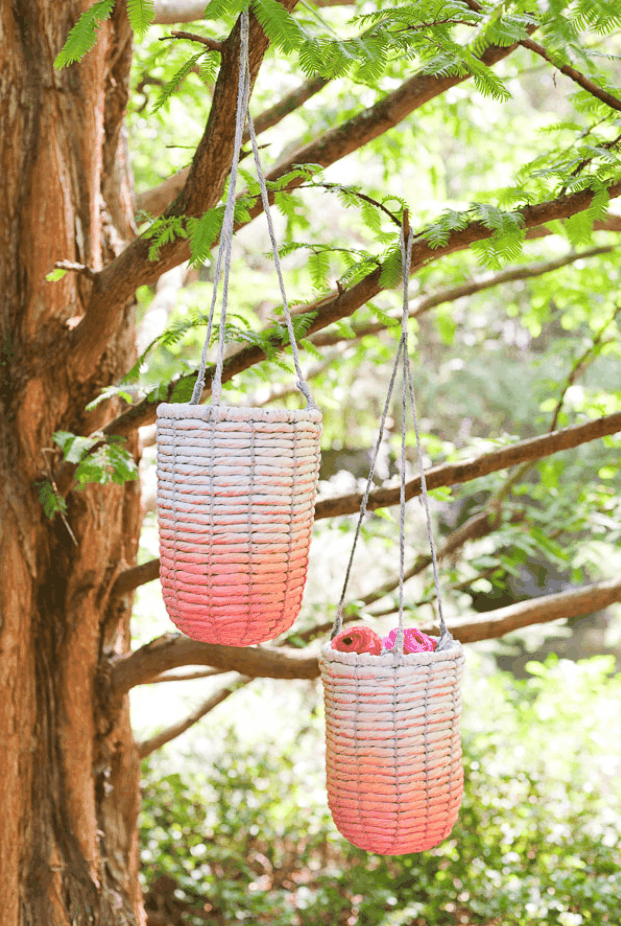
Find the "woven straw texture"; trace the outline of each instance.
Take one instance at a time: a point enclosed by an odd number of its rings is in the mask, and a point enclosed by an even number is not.
[[[457,642],[442,652],[425,652],[400,656],[390,653],[381,656],[334,651],[329,644],[322,648],[319,662],[324,689],[326,728],[326,754],[328,801],[336,827],[354,846],[388,856],[424,851],[446,839],[456,821],[463,791],[463,775],[460,730],[461,698],[460,688],[464,661],[462,646]]]
[[[300,610],[306,577],[320,458],[321,415],[317,409],[295,410],[161,404],[158,409],[157,434],[158,511],[161,559],[160,576],[166,608],[174,624],[189,637],[206,642],[242,646],[273,639],[292,625]]]

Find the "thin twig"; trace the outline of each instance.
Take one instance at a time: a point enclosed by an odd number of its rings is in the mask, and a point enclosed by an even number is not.
[[[88,279],[93,280],[99,275],[89,267],[83,264],[66,260],[62,260],[55,263],[55,269],[62,269],[69,272],[74,272],[86,276]]]
[[[185,732],[197,723],[205,716],[236,691],[250,682],[251,678],[242,676],[236,681],[218,690],[203,702],[183,720],[176,723],[150,738],[136,745],[140,759],[144,758]]]
[[[55,481],[47,455],[56,452],[50,448],[42,448],[42,453],[48,475],[48,477],[57,505],[58,512],[75,546],[79,545],[74,533],[65,515],[65,507],[66,503],[59,491]]]
[[[204,36],[184,31],[172,31],[170,36],[161,37],[158,41],[166,41],[171,39],[186,40],[202,44],[212,51],[222,53],[224,47],[224,43],[220,41]]]

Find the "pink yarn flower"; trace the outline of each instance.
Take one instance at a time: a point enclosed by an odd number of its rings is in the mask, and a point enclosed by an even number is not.
[[[434,651],[437,645],[437,641],[415,628],[409,628],[404,630],[404,653],[408,654],[426,651]],[[391,650],[395,644],[397,633],[397,629],[393,629],[387,637],[383,638],[383,643],[386,650]]]
[[[349,628],[343,630],[332,640],[331,647],[336,650],[343,652],[354,652],[358,654],[368,653],[369,654],[380,655],[382,648],[382,641],[378,634],[371,628],[360,625]]]

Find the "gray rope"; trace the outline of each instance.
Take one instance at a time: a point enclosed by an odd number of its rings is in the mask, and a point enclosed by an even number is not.
[[[413,415],[414,425],[417,443],[417,451],[421,483],[421,501],[425,509],[427,530],[432,560],[432,568],[439,615],[440,639],[436,650],[444,650],[453,642],[453,638],[446,624],[443,613],[442,600],[440,588],[439,575],[435,545],[433,535],[427,487],[420,440],[419,427],[414,394],[411,371],[408,364],[407,375],[410,399]]]
[[[402,262],[403,292],[402,319],[402,340],[405,346],[403,357],[402,425],[401,488],[401,515],[399,595],[399,629],[395,643],[395,649],[399,641],[399,637],[403,638],[403,600],[405,537],[405,519],[404,515],[405,497],[405,439],[406,397],[408,391],[412,411],[416,441],[418,462],[421,482],[421,501],[425,510],[427,531],[431,554],[435,590],[438,604],[440,635],[437,650],[445,649],[450,646],[453,640],[444,619],[435,544],[433,534],[428,493],[423,459],[413,381],[408,353],[408,333],[407,328],[409,313],[409,281],[413,233],[411,229],[406,246],[404,231],[401,228],[400,239]]]
[[[275,236],[271,215],[267,188],[265,178],[260,161],[254,126],[252,118],[248,112],[248,124],[256,169],[261,191],[261,196],[268,227],[275,267],[278,279],[289,338],[297,377],[296,386],[306,399],[308,407],[316,407],[309,387],[303,376],[300,364],[298,347],[296,341],[294,329],[286,294],[278,252],[278,246]]]
[[[204,388],[207,354],[210,345],[217,292],[223,256],[224,258],[224,278],[218,349],[215,373],[212,382],[212,404],[219,404],[221,392],[222,372],[224,357],[224,342],[230,263],[234,223],[235,191],[239,161],[249,96],[249,82],[246,65],[248,58],[248,14],[244,11],[241,15],[240,39],[239,74],[234,146],[227,198],[215,270],[212,300],[210,310],[206,338],[202,353],[198,376],[193,392],[190,404],[199,404]]]
[[[395,382],[404,341],[400,338],[397,354],[393,368],[381,420],[377,441],[375,446],[365,490],[362,500],[353,543],[343,585],[342,591],[338,605],[336,616],[331,635],[331,640],[342,630],[342,610],[352,567],[356,548],[360,533],[363,519],[366,513],[366,508],[381,444],[383,437],[385,426]]]
[[[431,552],[435,589],[437,598],[441,634],[437,650],[445,649],[451,645],[453,639],[446,625],[443,614],[436,553],[432,528],[428,493],[426,482],[413,384],[408,352],[409,280],[413,231],[410,232],[406,246],[403,228],[400,237],[402,265],[403,294],[401,332],[397,354],[393,368],[365,491],[363,496],[355,534],[331,636],[331,640],[341,631],[343,622],[342,611],[355,553],[367,504],[397,373],[401,360],[403,375],[401,404],[402,416],[401,443],[399,576],[399,607],[398,626],[393,652],[402,657],[404,650],[404,621],[403,616],[405,557],[406,431],[407,404],[408,392],[413,415],[421,482],[421,499],[425,510],[428,536]]]
[[[244,126],[247,119],[264,211],[266,216],[288,333],[297,377],[296,386],[306,399],[307,407],[316,407],[309,387],[303,376],[295,334],[285,289],[270,209],[265,177],[261,165],[253,122],[248,109],[250,90],[250,72],[248,48],[249,38],[249,16],[246,11],[241,14],[240,37],[239,79],[235,133],[235,147],[229,182],[227,199],[214,277],[214,286],[207,331],[199,372],[190,404],[199,404],[204,387],[207,354],[211,339],[215,306],[222,261],[224,256],[224,273],[222,305],[216,366],[212,383],[212,404],[219,404],[221,397],[226,317],[233,231],[234,226],[235,190]]]

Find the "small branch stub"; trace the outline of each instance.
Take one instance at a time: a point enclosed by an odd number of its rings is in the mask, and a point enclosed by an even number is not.
[[[166,41],[171,39],[186,40],[202,44],[211,50],[220,53],[222,53],[224,45],[220,41],[204,36],[184,31],[175,30],[171,32],[171,35],[160,38],[160,41]]]

